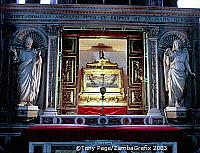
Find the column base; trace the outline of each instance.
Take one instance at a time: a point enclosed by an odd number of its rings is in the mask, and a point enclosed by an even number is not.
[[[148,111],[147,115],[152,116],[162,116],[160,110],[156,108],[152,108]]]
[[[50,116],[57,115],[57,110],[54,108],[46,108],[43,114],[44,115]]]
[[[158,124],[156,125],[165,124],[165,118],[161,113],[159,109],[155,108],[151,108],[148,112],[147,115],[151,117],[150,121],[149,119],[149,124],[153,124],[155,125]]]
[[[38,106],[18,106],[17,109],[17,115],[19,120],[24,121],[29,121],[34,119],[38,117],[38,113],[39,111]]]

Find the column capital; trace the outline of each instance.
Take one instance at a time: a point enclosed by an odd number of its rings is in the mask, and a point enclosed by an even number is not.
[[[157,38],[159,34],[160,30],[160,28],[158,27],[150,27],[152,28],[147,28],[147,36],[150,38]]]
[[[59,25],[46,25],[46,30],[49,34],[53,35],[57,35],[61,28]]]

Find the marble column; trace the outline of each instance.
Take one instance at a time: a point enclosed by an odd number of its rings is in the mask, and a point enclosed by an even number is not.
[[[149,81],[149,86],[148,90],[149,90],[148,94],[149,112],[150,113],[156,114],[157,111],[158,115],[160,115],[159,106],[159,100],[158,79],[158,41],[159,27],[153,27],[151,28],[147,28],[147,33],[148,57],[149,57],[148,59],[149,63],[148,61],[149,77],[148,75]]]
[[[57,58],[58,54],[59,38],[59,33],[60,29],[59,26],[53,26],[49,25],[51,26],[47,26],[48,38],[48,48],[47,65],[47,76],[46,93],[46,108],[44,114],[45,115],[56,115],[57,113],[56,107],[57,109],[56,102],[56,83],[57,77],[56,79],[57,73]]]

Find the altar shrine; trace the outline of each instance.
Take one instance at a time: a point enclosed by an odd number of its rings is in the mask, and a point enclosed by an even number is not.
[[[1,4],[0,55],[0,153],[2,148],[4,152],[55,153],[85,153],[102,152],[98,150],[76,150],[78,145],[85,147],[97,146],[108,147],[116,146],[123,147],[128,145],[141,147],[160,148],[168,149],[160,151],[164,153],[181,153],[185,151],[193,153],[199,152],[200,136],[199,126],[200,122],[200,107],[199,102],[200,94],[200,54],[199,50],[200,46],[200,11],[196,9],[182,9],[176,7],[176,0],[51,0],[50,4],[40,4],[38,0],[27,0],[23,5],[14,0],[1,0]],[[169,69],[175,57],[179,63],[172,68],[182,70],[177,74],[184,74],[177,78],[181,83],[181,93],[172,89],[168,79]],[[174,93],[179,96],[180,106],[169,102]],[[32,40],[26,55],[19,54],[27,47],[26,40]],[[21,99],[21,92],[24,88],[29,98]],[[120,150],[115,153],[132,152]],[[151,153],[160,152],[157,150],[151,150]],[[173,42],[179,42],[176,46]],[[179,54],[183,59],[179,60]],[[166,83],[170,91],[166,89]],[[17,141],[23,138],[23,142]],[[32,56],[29,50],[33,51]],[[34,97],[34,101],[29,100]],[[108,150],[103,152],[113,152]],[[176,81],[175,86],[179,85]],[[29,63],[33,64],[27,67]]]
[[[144,57],[145,48],[143,32],[139,30],[133,31],[115,31],[113,28],[108,31],[104,31],[97,29],[94,31],[87,28],[83,30],[72,30],[64,29],[62,37],[62,61],[59,68],[62,73],[62,79],[60,89],[61,94],[59,96],[61,114],[102,114],[102,106],[106,114],[116,114],[120,115],[124,114],[144,114],[148,106],[146,99],[148,89],[147,87],[148,83],[143,81],[147,72],[147,69],[144,64],[147,60],[147,57]],[[100,92],[101,86],[106,88],[105,98],[102,100]]]

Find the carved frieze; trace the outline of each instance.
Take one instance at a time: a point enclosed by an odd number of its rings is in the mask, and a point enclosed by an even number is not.
[[[14,20],[21,20],[18,22],[24,22],[24,23],[32,21],[39,23],[47,22],[49,23],[53,23],[57,24],[59,22],[61,24],[65,23],[66,25],[66,21],[71,21],[71,22],[75,20],[76,22],[83,21],[97,21],[106,22],[110,21],[117,22],[124,22],[133,23],[137,22],[146,23],[152,24],[150,23],[165,23],[163,24],[172,23],[180,24],[183,23],[189,24],[193,23],[192,24],[199,22],[197,18],[191,18],[179,17],[179,18],[172,16],[167,17],[161,16],[151,16],[145,15],[147,16],[135,15],[129,15],[111,14],[113,15],[108,14],[104,15],[104,14],[59,14],[31,14],[33,13],[27,14],[21,14],[15,13],[17,14],[10,13],[6,13],[4,17],[5,20],[10,20],[11,22]]]
[[[9,8],[7,4],[3,4],[2,8],[3,12],[7,11],[8,13],[9,11],[20,12],[17,10],[20,10],[27,13],[22,14],[23,16],[27,16],[27,15],[32,14],[32,16],[28,16],[28,17],[32,18],[33,17],[37,19],[38,15],[45,14],[56,14],[60,16],[63,16],[63,14],[103,14],[105,13],[109,15],[110,14],[118,14],[127,15],[136,14],[144,16],[148,14],[152,16],[156,16],[154,15],[156,14],[160,16],[167,16],[165,17],[177,15],[175,16],[181,16],[181,15],[186,17],[189,16],[198,17],[199,15],[199,10],[195,9],[191,10],[182,10],[174,8],[160,8],[156,9],[155,7],[150,7],[124,6],[118,6],[118,7],[110,5],[108,7],[104,5],[19,5],[9,4]],[[159,0],[148,0],[151,1],[161,1]]]

